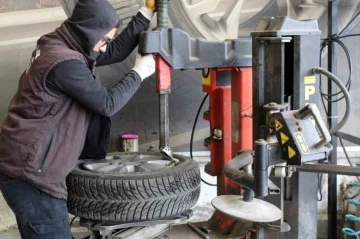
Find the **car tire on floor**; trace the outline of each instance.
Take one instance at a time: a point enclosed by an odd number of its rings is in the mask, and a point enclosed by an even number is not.
[[[199,166],[194,160],[180,155],[174,155],[180,162],[172,167],[167,167],[157,170],[144,172],[122,173],[106,173],[91,171],[85,168],[86,163],[93,162],[97,162],[93,160],[80,160],[75,170],[73,170],[67,178],[68,196],[68,208],[70,213],[83,218],[108,222],[124,222],[144,221],[170,217],[181,214],[194,206],[199,199],[201,182]],[[157,156],[161,158],[161,154],[151,153],[146,153],[145,155]],[[120,159],[124,155],[135,155],[138,153],[118,154]]]

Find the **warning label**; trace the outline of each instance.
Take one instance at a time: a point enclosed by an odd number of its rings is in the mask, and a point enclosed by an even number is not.
[[[289,137],[285,134],[282,132],[280,132],[281,144],[284,145],[289,139]]]
[[[296,152],[292,147],[288,146],[288,155],[289,159],[293,158],[296,154]]]
[[[282,127],[283,129],[283,125],[277,120],[275,120],[275,127],[276,131],[279,131]]]

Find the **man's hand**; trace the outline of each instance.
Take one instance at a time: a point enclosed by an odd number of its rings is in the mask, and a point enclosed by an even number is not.
[[[154,74],[155,70],[155,62],[154,55],[150,54],[145,55],[143,56],[139,54],[138,54],[135,61],[135,65],[132,70],[138,73],[142,80],[143,80]]]
[[[146,0],[146,6],[151,13],[155,13],[156,11],[156,0]]]

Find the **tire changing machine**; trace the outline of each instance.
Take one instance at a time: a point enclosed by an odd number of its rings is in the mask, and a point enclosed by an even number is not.
[[[189,211],[177,217],[160,220],[120,224],[101,223],[81,219],[80,224],[90,229],[91,239],[152,238],[251,238],[317,238],[317,173],[342,174],[360,176],[360,171],[355,168],[323,164],[331,153],[332,147],[329,143],[331,138],[316,106],[320,96],[317,91],[319,82],[316,76],[320,71],[315,69],[319,62],[320,33],[316,21],[296,21],[286,17],[268,17],[261,20],[252,35],[252,39],[238,39],[221,42],[190,38],[188,34],[178,29],[168,29],[167,10],[168,0],[157,0],[158,26],[154,31],[142,33],[140,37],[139,52],[143,54],[154,54],[156,58],[156,89],[159,94],[160,130],[160,152],[172,159],[172,153],[169,143],[169,103],[168,98],[171,91],[171,69],[201,69],[203,73],[203,91],[209,94],[210,100],[209,111],[204,113],[204,119],[209,120],[211,127],[211,136],[203,142],[211,150],[211,162],[205,167],[205,171],[212,176],[217,176],[217,197],[211,201],[216,211],[209,221],[197,224],[170,226],[190,218],[192,213]]]

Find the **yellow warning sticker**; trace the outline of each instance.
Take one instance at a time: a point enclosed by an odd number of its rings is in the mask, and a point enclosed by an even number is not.
[[[305,76],[304,79],[305,84],[315,84],[316,83],[316,79],[315,75],[311,75],[313,76]]]
[[[275,127],[276,131],[279,131],[282,127],[283,129],[283,125],[277,120],[275,120]]]
[[[282,132],[280,132],[281,144],[284,145],[289,139],[289,137],[285,134]]]
[[[211,86],[211,77],[209,73],[209,76],[205,78],[204,76],[202,79],[202,85],[205,86]]]
[[[293,158],[296,154],[296,152],[292,147],[288,146],[288,153],[289,159]]]

